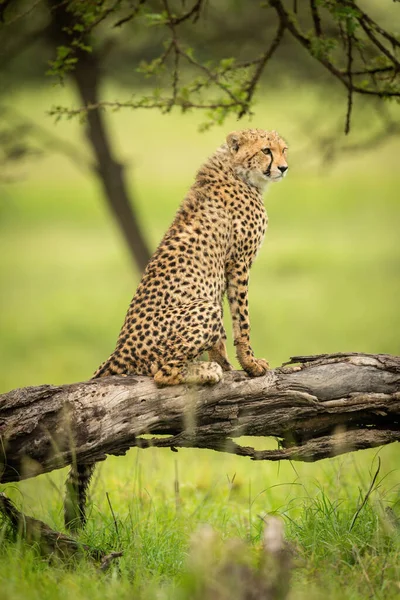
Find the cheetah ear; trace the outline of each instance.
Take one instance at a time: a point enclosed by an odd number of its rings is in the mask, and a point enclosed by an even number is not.
[[[232,153],[236,153],[239,149],[240,145],[240,134],[237,132],[232,132],[226,137],[227,144]]]

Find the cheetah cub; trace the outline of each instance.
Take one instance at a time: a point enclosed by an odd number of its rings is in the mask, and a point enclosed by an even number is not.
[[[250,329],[248,307],[248,281],[250,268],[262,243],[267,225],[267,217],[263,202],[262,194],[269,183],[279,181],[287,174],[288,166],[286,160],[287,145],[277,132],[258,129],[247,129],[229,134],[226,141],[198,171],[195,181],[177,213],[173,222],[150,261],[131,303],[113,353],[98,369],[94,377],[122,374],[153,375],[156,383],[161,385],[216,383],[221,380],[223,371],[232,369],[225,346],[226,335],[223,324],[223,295],[227,293],[233,325],[234,342],[238,359],[243,369],[252,377],[264,375],[268,368],[267,360],[255,358],[250,345]],[[210,362],[195,362],[204,351],[208,351]]]

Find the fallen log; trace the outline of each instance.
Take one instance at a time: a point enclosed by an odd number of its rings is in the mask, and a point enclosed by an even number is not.
[[[15,536],[19,536],[31,545],[35,545],[40,554],[50,560],[59,559],[66,561],[72,558],[79,558],[86,557],[92,560],[99,568],[103,572],[107,571],[114,560],[122,556],[123,552],[112,552],[108,554],[99,549],[80,542],[73,538],[63,533],[53,530],[45,523],[39,520],[26,515],[19,511],[6,495],[0,492],[0,512],[8,521]]]
[[[108,454],[122,455],[131,447],[170,447],[173,451],[181,447],[206,448],[247,456],[254,460],[292,460],[313,461],[351,451],[379,446],[400,440],[400,357],[381,354],[340,353],[325,355],[293,357],[289,362],[259,378],[251,379],[242,372],[226,373],[223,381],[214,386],[179,386],[158,388],[150,378],[137,376],[105,378],[58,386],[46,385],[13,390],[0,396],[0,483],[12,482],[63,467],[73,462],[91,462],[104,460]],[[278,439],[278,448],[274,450],[256,450],[233,441],[243,436],[272,436]],[[151,439],[143,438],[144,433],[156,436]]]

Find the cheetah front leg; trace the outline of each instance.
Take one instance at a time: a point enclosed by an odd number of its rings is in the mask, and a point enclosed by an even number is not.
[[[231,314],[234,340],[238,360],[243,369],[252,377],[257,377],[265,374],[269,367],[268,362],[264,359],[256,359],[250,344],[250,327],[248,307],[248,282],[249,274],[247,265],[243,263],[238,262],[229,265],[226,272],[227,280],[227,291]]]

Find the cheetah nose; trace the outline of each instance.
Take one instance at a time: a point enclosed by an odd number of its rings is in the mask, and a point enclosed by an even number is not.
[[[278,166],[278,168],[281,172],[283,174],[287,171],[288,167],[289,166]]]

